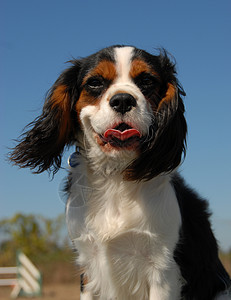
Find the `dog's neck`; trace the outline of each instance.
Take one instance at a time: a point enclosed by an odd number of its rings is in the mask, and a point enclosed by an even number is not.
[[[102,178],[108,178],[108,176],[115,176],[119,177],[128,166],[136,157],[137,154],[133,151],[125,150],[121,151],[121,153],[110,153],[110,155],[106,155],[99,147],[98,145],[87,147],[81,143],[78,143],[77,147],[78,151],[83,158],[86,166],[92,176],[102,176]],[[89,150],[83,150],[87,148]]]
[[[90,187],[91,191],[89,195],[85,200],[86,205],[82,208],[71,209],[70,214],[73,210],[73,217],[69,225],[73,231],[74,238],[78,237],[81,233],[94,232],[102,240],[111,239],[121,231],[133,230],[135,228],[142,228],[147,231],[148,218],[152,212],[151,218],[156,219],[158,224],[159,217],[155,213],[164,214],[163,208],[168,207],[169,195],[173,193],[170,182],[171,176],[169,175],[159,176],[149,181],[142,182],[125,181],[122,174],[114,174],[108,175],[95,173],[86,163],[85,159],[81,157],[81,164],[72,171],[72,184],[70,201],[75,201],[76,195],[79,195],[79,187],[76,182],[76,178],[78,178],[78,173],[82,172],[87,179],[86,188]],[[80,224],[84,224],[87,226],[82,230]],[[86,220],[81,220],[84,214]],[[158,209],[152,210],[154,205]],[[160,225],[164,228],[166,226]]]

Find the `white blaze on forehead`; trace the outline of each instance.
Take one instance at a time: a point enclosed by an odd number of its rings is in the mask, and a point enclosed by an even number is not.
[[[131,66],[131,61],[133,54],[134,48],[132,47],[123,47],[119,48],[115,48],[116,70],[117,68],[118,79],[117,81],[121,82],[130,80],[129,79],[129,74]]]

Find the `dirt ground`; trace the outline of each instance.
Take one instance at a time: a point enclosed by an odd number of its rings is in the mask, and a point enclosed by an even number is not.
[[[80,270],[76,267],[72,258],[72,254],[69,256],[64,258],[59,261],[46,261],[37,265],[38,268],[42,274],[43,280],[42,290],[43,294],[42,297],[31,298],[21,297],[17,298],[20,300],[27,300],[31,299],[40,300],[80,300]],[[11,299],[10,295],[12,291],[13,287],[4,287],[0,286],[0,300],[9,300]]]
[[[72,284],[67,283],[63,284],[55,284],[45,285],[43,288],[43,296],[41,297],[34,298],[32,299],[53,300],[79,300],[80,298],[80,289],[79,284]],[[0,287],[0,299],[3,300],[10,300],[10,294],[12,290],[12,288],[8,287]],[[28,300],[28,298],[20,297],[19,300]]]
[[[80,270],[77,270],[75,266],[69,261],[66,262],[45,264],[39,267],[43,274],[43,297],[32,298],[38,300],[80,300],[80,285],[79,281],[80,277]],[[0,300],[11,300],[10,296],[12,289],[11,287],[0,287]],[[231,277],[231,259],[230,255],[222,255],[222,261]],[[29,298],[20,297],[19,300],[28,300]]]

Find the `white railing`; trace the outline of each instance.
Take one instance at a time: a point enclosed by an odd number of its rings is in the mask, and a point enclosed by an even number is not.
[[[16,279],[17,271],[17,267],[0,267],[0,277],[8,277],[6,278],[0,278],[0,286],[12,286],[16,284],[17,282],[17,277]]]
[[[17,256],[17,267],[4,267],[0,268],[0,277],[8,277],[10,273],[15,278],[6,278],[0,279],[0,285],[5,286],[14,286],[11,295],[12,298],[16,298],[19,296],[33,297],[42,295],[42,278],[41,274],[38,270],[24,253],[18,251]]]

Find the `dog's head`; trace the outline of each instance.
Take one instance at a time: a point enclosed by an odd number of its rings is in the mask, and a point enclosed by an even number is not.
[[[187,128],[184,116],[184,107],[181,96],[185,95],[176,78],[175,67],[163,49],[159,55],[155,56],[137,48],[125,46],[113,46],[102,50],[86,58],[71,61],[72,66],[61,74],[49,92],[45,102],[42,114],[31,125],[11,154],[10,159],[21,167],[28,167],[39,173],[45,170],[57,171],[61,165],[61,159],[64,147],[76,143],[82,148],[93,169],[107,169],[106,173],[115,172],[122,172],[126,180],[145,180],[150,179],[164,172],[169,172],[178,166],[185,151],[185,140]]]

